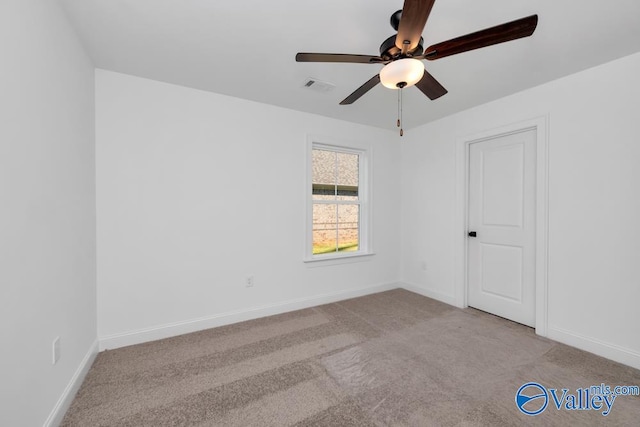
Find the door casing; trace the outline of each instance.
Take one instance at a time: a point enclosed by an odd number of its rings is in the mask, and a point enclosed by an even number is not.
[[[456,145],[456,218],[455,231],[456,235],[455,244],[455,297],[456,305],[461,308],[467,308],[467,291],[468,287],[467,274],[467,260],[468,248],[467,223],[469,207],[469,144],[532,129],[536,129],[536,221],[536,252],[535,280],[536,296],[536,315],[535,325],[536,335],[547,336],[548,316],[547,312],[548,286],[548,140],[547,128],[548,116],[544,116],[457,138]]]

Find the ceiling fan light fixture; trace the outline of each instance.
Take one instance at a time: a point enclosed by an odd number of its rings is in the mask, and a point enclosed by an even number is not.
[[[419,60],[411,58],[404,58],[392,62],[384,66],[379,75],[381,83],[386,87],[392,89],[396,89],[413,86],[422,79],[425,70],[423,63]]]

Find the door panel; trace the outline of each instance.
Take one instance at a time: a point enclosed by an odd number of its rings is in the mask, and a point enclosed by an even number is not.
[[[468,252],[468,305],[531,326],[535,326],[535,156],[536,130],[529,130],[497,137],[470,144],[469,149],[469,202],[468,223],[469,231],[477,231],[477,237],[469,237]]]
[[[524,159],[524,148],[522,144],[506,146],[500,146],[496,148],[481,150],[481,164],[483,176],[483,198],[482,202],[483,212],[482,219],[484,225],[509,226],[522,227],[523,219],[523,181]]]
[[[520,303],[522,299],[522,247],[480,243],[481,255],[481,291],[512,300]]]

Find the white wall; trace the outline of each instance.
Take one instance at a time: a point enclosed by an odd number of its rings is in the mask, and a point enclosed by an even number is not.
[[[110,348],[260,315],[379,289],[374,286],[393,284],[399,278],[399,171],[400,151],[392,132],[116,73],[100,70],[96,74],[97,144],[98,328],[102,348]],[[373,236],[376,255],[360,262],[320,267],[304,263],[306,137],[308,133],[367,144],[373,149]],[[243,283],[247,275],[255,275],[255,286],[247,289]]]
[[[640,54],[636,54],[455,115],[408,132],[402,148],[403,258],[402,279],[435,296],[452,303],[454,295],[454,258],[456,237],[455,210],[455,145],[458,138],[521,121],[549,115],[549,232],[548,317],[549,337],[601,354],[640,368],[640,311],[637,306],[640,299],[640,191],[637,186],[640,181],[640,150],[638,113],[640,109]],[[423,261],[428,265],[427,272],[420,269]]]
[[[0,227],[0,426],[35,426],[50,422],[63,413],[79,369],[96,349],[95,192],[94,169],[94,69],[56,2],[45,0],[9,0],[0,4]],[[57,336],[61,337],[61,359],[52,366],[52,341]]]

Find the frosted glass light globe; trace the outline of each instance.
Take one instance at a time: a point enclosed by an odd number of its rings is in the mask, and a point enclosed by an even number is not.
[[[399,89],[398,84],[403,82],[406,83],[406,88],[414,85],[422,79],[425,70],[423,63],[419,60],[411,58],[406,58],[394,61],[386,65],[379,74],[381,82],[385,87],[392,89]]]

